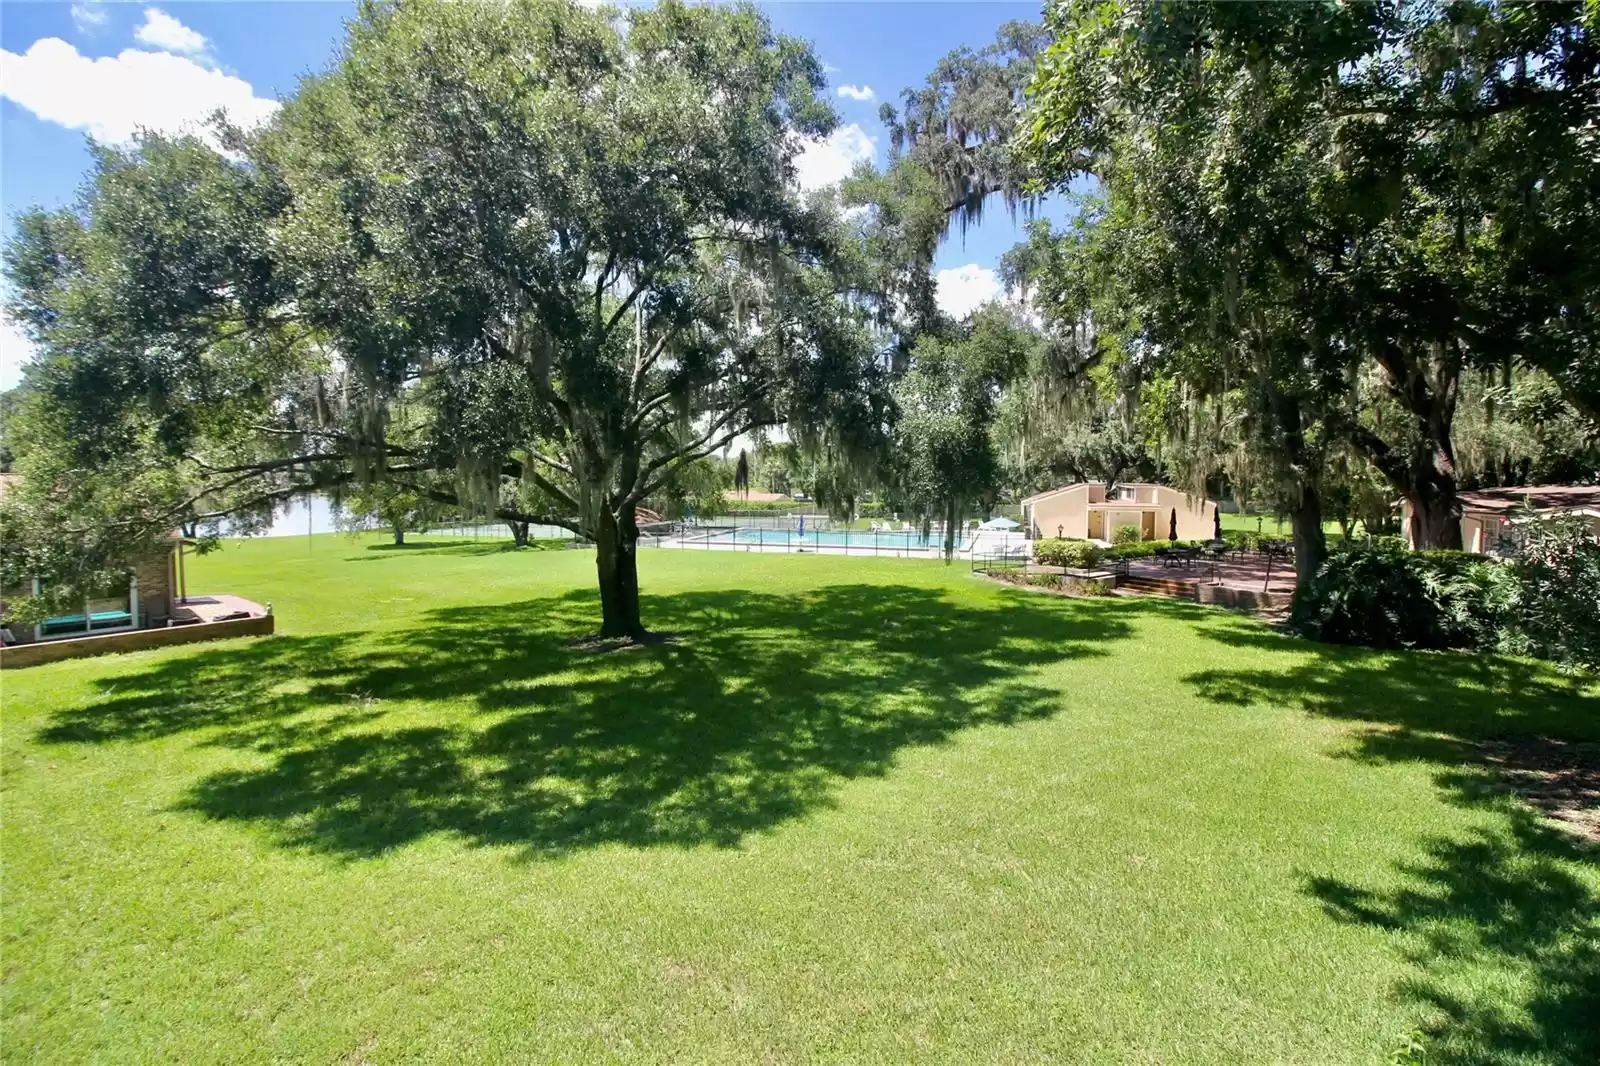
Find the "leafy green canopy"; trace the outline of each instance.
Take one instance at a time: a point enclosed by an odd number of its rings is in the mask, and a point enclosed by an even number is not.
[[[927,332],[920,337],[913,352],[910,371],[896,385],[895,394],[899,409],[890,496],[900,509],[927,517],[938,516],[945,522],[947,557],[954,549],[954,526],[970,502],[993,497],[999,481],[996,411],[1004,388],[1021,375],[1029,360],[1033,338],[1008,309],[993,305],[979,311],[969,323],[945,333]]]
[[[1167,4],[1061,3],[1051,9],[1052,43],[1034,81],[1026,155],[1038,174],[1058,183],[1090,169],[1106,182],[1126,317],[1195,399],[1218,400],[1237,391],[1278,477],[1301,497],[1312,491],[1336,440],[1356,449],[1413,502],[1419,543],[1443,543],[1458,535],[1452,424],[1464,371],[1515,365],[1545,369],[1578,408],[1592,411],[1600,218],[1592,115],[1600,98],[1593,8],[1578,4]],[[1357,389],[1370,368],[1399,417],[1380,427]]]

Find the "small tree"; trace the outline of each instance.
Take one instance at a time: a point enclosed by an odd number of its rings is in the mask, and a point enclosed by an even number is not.
[[[951,335],[923,334],[911,354],[911,369],[897,387],[896,396],[900,410],[894,464],[896,508],[926,517],[937,515],[945,525],[944,553],[948,561],[955,549],[957,528],[968,503],[996,492],[1000,467],[994,435],[995,408],[1002,387],[1018,374],[1027,361],[1027,335],[1005,308],[991,307],[977,313],[970,325],[953,331]]]
[[[386,529],[391,533],[394,546],[403,546],[407,532],[424,533],[433,528],[441,518],[443,508],[420,492],[388,482],[381,481],[353,488],[339,501],[337,525],[352,532],[377,528]]]

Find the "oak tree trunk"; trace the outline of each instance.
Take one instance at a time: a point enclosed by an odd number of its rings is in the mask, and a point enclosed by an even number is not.
[[[529,522],[508,521],[507,524],[512,533],[515,547],[520,548],[527,547],[529,540]]]
[[[1430,466],[1415,472],[1406,494],[1410,507],[1409,531],[1412,545],[1415,549],[1446,549],[1461,550],[1463,543],[1461,531],[1461,506],[1454,476],[1443,474]]]
[[[1299,500],[1290,513],[1295,550],[1296,585],[1304,586],[1315,576],[1327,554],[1320,495],[1310,483],[1299,486]]]
[[[405,540],[405,532],[403,528],[397,526],[392,528],[393,540],[394,546],[404,546]]]
[[[610,510],[603,510],[599,519],[596,540],[597,573],[602,607],[601,637],[640,639],[646,634],[641,621],[637,569],[637,542],[639,534],[633,510],[627,507],[621,521]]]

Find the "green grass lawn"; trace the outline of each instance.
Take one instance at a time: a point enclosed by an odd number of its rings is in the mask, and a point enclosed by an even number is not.
[[[1286,518],[1282,518],[1269,514],[1246,514],[1230,512],[1222,514],[1222,526],[1224,530],[1259,532],[1269,536],[1278,536],[1287,539],[1293,536],[1292,523]],[[1324,533],[1330,536],[1338,536],[1343,531],[1336,520],[1328,519],[1322,523]],[[1357,536],[1362,527],[1358,521],[1352,524]]]
[[[433,538],[401,550],[333,535],[232,545],[192,564],[189,587],[274,602],[278,636],[70,662],[3,674],[4,1062],[357,1063],[812,1063],[1379,1064],[1423,1029],[1431,1065],[1600,1062],[1600,861],[1501,792],[1472,759],[1472,738],[1501,733],[1600,736],[1600,694],[1534,665],[1482,656],[1394,654],[1306,645],[1240,617],[1159,601],[1063,599],[990,584],[958,567],[902,560],[650,551],[641,562],[648,624],[680,634],[677,644],[601,655],[564,644],[598,625],[587,552],[514,552]]]

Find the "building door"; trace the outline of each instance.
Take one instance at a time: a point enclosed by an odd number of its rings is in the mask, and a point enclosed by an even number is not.
[[[1089,539],[1105,539],[1104,520],[1104,512],[1096,510],[1091,510],[1088,515],[1088,531],[1087,535]]]
[[[1155,527],[1155,513],[1151,511],[1143,511],[1141,514],[1141,539],[1146,541],[1154,540],[1156,536]]]

